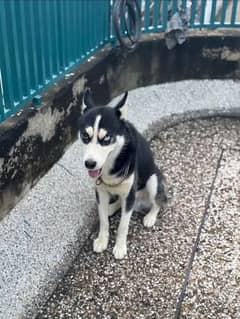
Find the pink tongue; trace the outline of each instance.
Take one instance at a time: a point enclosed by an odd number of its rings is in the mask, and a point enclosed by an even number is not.
[[[100,169],[96,170],[88,170],[88,172],[89,176],[94,178],[99,176],[100,174]]]

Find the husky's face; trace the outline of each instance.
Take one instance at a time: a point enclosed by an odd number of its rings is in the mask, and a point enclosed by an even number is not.
[[[123,134],[123,122],[125,114],[124,106],[127,96],[127,92],[114,108],[103,106],[95,107],[91,99],[89,91],[87,91],[84,96],[83,101],[83,115],[80,120],[80,137],[85,146],[84,155],[84,164],[88,170],[89,176],[96,178],[101,175],[102,169],[107,167],[111,168],[111,162],[120,152],[125,142]]]

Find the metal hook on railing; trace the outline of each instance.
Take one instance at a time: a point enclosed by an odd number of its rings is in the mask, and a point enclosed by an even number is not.
[[[115,0],[113,8],[113,23],[115,30],[117,39],[122,47],[129,50],[133,50],[136,46],[140,38],[141,34],[141,11],[139,5],[138,0]]]

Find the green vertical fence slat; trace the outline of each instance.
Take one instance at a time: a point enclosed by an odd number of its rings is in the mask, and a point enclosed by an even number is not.
[[[211,14],[210,19],[210,24],[213,28],[215,26],[216,10],[216,1],[218,0],[212,0]]]
[[[187,6],[187,0],[182,0],[181,4],[181,8],[185,11]]]
[[[58,3],[60,7],[60,19],[59,23],[60,37],[60,44],[61,42],[60,50],[62,59],[61,64],[63,72],[65,70],[67,65],[66,52],[66,42],[65,29],[64,12],[64,0],[59,0]]]
[[[103,18],[102,18],[104,22],[104,32],[103,41],[104,43],[110,40],[112,36],[111,26],[112,28],[111,21],[111,6],[110,2],[105,2],[103,8],[103,15],[102,13]]]
[[[87,55],[88,51],[88,37],[85,35],[89,33],[88,24],[87,7],[87,2],[85,1],[83,1],[82,6],[83,4],[83,9],[84,25],[84,30],[82,30],[83,32],[83,49],[84,47],[83,53],[84,58]]]
[[[19,7],[20,12],[19,12],[21,28],[22,43],[23,63],[25,72],[25,76],[24,81],[26,88],[26,94],[29,94],[30,92],[31,85],[30,82],[30,73],[28,57],[29,47],[27,42],[26,31],[26,26],[25,7],[24,2],[20,1],[19,0],[20,9]]]
[[[145,0],[145,4],[144,17],[144,29],[146,32],[149,28],[150,24],[150,0]]]
[[[82,34],[83,22],[83,17],[82,6],[82,4],[80,9],[80,7],[77,1],[76,0],[77,12],[77,35],[78,33],[77,39],[78,37],[77,46],[77,55],[79,59],[80,61],[81,59],[82,54],[83,40]]]
[[[45,84],[46,78],[46,70],[44,56],[43,42],[44,42],[43,28],[39,26],[38,30],[38,39],[36,44],[36,48],[38,53],[38,62],[40,74],[40,80],[41,78],[39,85],[42,86]],[[36,12],[37,12],[36,16],[37,20],[37,25],[40,26],[42,25],[42,20],[43,20],[42,16],[43,14],[42,5],[42,1],[37,1],[35,2],[36,8]]]
[[[86,33],[84,32],[84,39],[85,49],[84,54],[86,55],[88,54],[89,46],[89,40],[87,36],[85,36],[85,34],[90,34],[89,33],[89,28],[88,11],[88,3],[84,1],[83,3],[84,7],[84,28],[86,32]]]
[[[90,12],[92,12],[93,2],[92,2],[93,0],[91,1],[87,1],[87,11],[88,27],[88,34],[91,34],[91,37],[87,37],[88,41],[88,54],[92,51],[93,41],[93,25],[91,19],[89,19],[90,15]]]
[[[39,58],[41,74],[41,85],[44,85],[46,82],[46,66],[44,56],[44,41],[45,41],[43,33],[43,27],[39,28],[39,32],[38,47],[40,51],[40,56]],[[38,17],[38,25],[41,26],[43,22],[43,14],[42,5],[42,1],[36,1],[37,5]]]
[[[97,45],[98,48],[101,45],[102,41],[102,36],[100,35],[104,34],[104,24],[102,11],[103,9],[100,1],[96,10],[96,20],[100,19],[99,20],[99,24],[95,23],[95,37]],[[99,25],[101,26],[101,32],[99,32],[98,27],[99,29]]]
[[[95,28],[97,24],[98,23],[90,23],[91,29],[92,38],[91,49],[93,52],[95,48],[97,43],[96,42],[96,35]],[[92,6],[89,12],[91,13],[91,17],[92,15],[95,22],[96,20],[96,11],[97,5],[95,1],[96,0],[92,0],[91,4]],[[101,26],[99,23],[99,32],[101,32]]]
[[[102,11],[103,9],[100,1],[98,4],[98,7],[96,9],[96,20],[99,20],[99,24],[95,23],[95,37],[97,45],[97,46],[94,47],[99,47],[102,43],[102,36],[100,35],[104,34],[104,24]],[[101,32],[99,32],[99,25],[101,26]]]
[[[111,5],[109,2],[108,9],[108,19],[109,31],[108,29],[109,35],[109,36],[111,36],[106,39],[110,38],[111,39],[111,43],[113,44],[116,39],[116,37],[114,29],[112,22],[112,6],[113,4]],[[113,0],[113,3],[114,3],[115,0]]]
[[[78,37],[77,26],[77,2],[75,1],[73,1],[73,8],[72,6],[73,14],[73,38],[75,39],[73,45],[73,54],[74,62],[77,62],[78,60],[78,56],[77,52],[78,44],[80,40]]]
[[[89,34],[89,28],[88,23],[89,25],[88,16],[88,3],[84,1],[83,3],[84,17],[84,30],[85,30],[83,34],[84,34],[84,54],[86,56],[88,53],[89,47],[88,42],[88,38],[89,37],[85,36],[87,34]]]
[[[72,0],[70,9],[71,15],[70,14],[71,23],[70,21],[71,26],[71,30],[72,36],[74,40],[71,44],[72,56],[72,63],[73,65],[76,61],[76,44],[77,38],[75,32],[75,2],[76,1]]]
[[[101,13],[101,17],[103,25],[103,35],[102,39],[104,43],[108,35],[107,30],[107,26],[109,18],[107,14],[106,17],[104,14],[107,10],[108,12],[108,9],[106,5],[107,4],[103,2],[103,5],[101,6],[102,10]]]
[[[95,33],[95,39],[96,43],[95,44],[95,48],[97,48],[99,47],[101,43],[100,34],[103,34],[104,30],[104,27],[102,19],[102,15],[101,0],[96,7],[95,16],[95,20],[98,21],[99,19],[99,23],[95,23],[95,30],[94,35]],[[99,29],[100,27],[100,31]]]
[[[17,91],[15,95],[15,100],[18,101],[22,100],[23,96],[22,80],[21,73],[22,75],[21,68],[21,61],[19,53],[19,48],[20,46],[16,21],[15,16],[16,18],[15,2],[11,1],[9,2],[11,18],[12,29],[11,27],[13,38],[13,57],[15,61],[16,69],[16,74],[15,74],[17,81]]]
[[[48,33],[49,51],[49,55],[50,75],[50,80],[54,79],[56,76],[57,69],[56,62],[55,53],[56,55],[55,48],[55,40],[53,34],[54,36],[54,14],[53,9],[54,1],[48,1],[47,6],[47,12],[48,22],[49,20],[47,27]]]
[[[36,46],[35,44],[36,40],[36,34],[34,17],[33,2],[34,1],[30,0],[28,6],[29,4],[29,30],[31,38],[31,51],[33,63],[33,70],[32,75],[33,79],[32,86],[36,91],[38,89],[39,81],[38,67],[37,65]]]
[[[108,11],[107,18],[108,16],[108,21],[106,22],[106,26],[109,25],[109,30],[107,31],[105,40],[106,42],[109,38],[110,39],[112,44],[115,38],[113,25],[112,20],[112,10],[114,2],[111,3],[110,0],[108,4],[104,4],[106,5],[105,6],[107,5],[107,7],[104,8]]]
[[[160,7],[160,0],[155,0],[154,3],[154,13],[153,20],[154,30],[157,31],[158,29],[159,23]]]
[[[0,70],[0,121],[3,121],[5,116],[4,109],[4,98],[3,87],[2,78],[1,67]]]
[[[221,25],[224,26],[226,17],[226,13],[229,1],[230,0],[223,0],[221,12]]]
[[[106,1],[105,5],[104,16],[106,21],[105,26],[106,30],[105,31],[105,42],[109,41],[109,38],[112,42],[113,35],[112,28],[111,17],[112,9],[110,1],[108,4]]]
[[[163,30],[165,30],[167,26],[168,16],[168,1],[163,0],[162,16],[162,22]]]
[[[94,24],[94,30],[95,48],[96,49],[100,46],[100,42],[101,42],[98,35],[103,33],[103,27],[101,19],[99,24],[97,23]],[[100,4],[101,6],[101,0],[100,3],[99,1],[95,7],[95,11],[94,20],[98,21],[99,17],[101,18],[101,15],[100,16],[99,13],[101,14],[101,11]]]
[[[64,17],[65,27],[64,31],[66,35],[65,39],[66,41],[65,46],[66,44],[66,70],[69,66],[71,61],[71,52],[70,35],[71,37],[70,30],[70,24],[69,26],[70,20],[70,16],[69,18],[70,12],[70,8],[69,8],[71,1],[64,1]]]
[[[104,8],[101,4],[98,8],[99,9],[97,11],[99,16],[98,20],[99,18],[99,23],[101,26],[102,29],[100,34],[100,32],[98,32],[98,28],[97,23],[95,27],[96,31],[96,38],[99,45],[103,44],[102,43],[102,39],[101,35],[105,33],[105,25],[103,17],[103,12]]]
[[[208,0],[202,0],[201,3],[200,18],[200,25],[203,25],[204,24],[204,20],[206,7],[206,1]]]
[[[61,70],[60,68],[59,53],[60,48],[59,43],[59,36],[58,19],[59,19],[57,7],[58,6],[57,1],[59,0],[54,0],[53,3],[52,11],[53,13],[53,20],[54,40],[54,47],[53,52],[55,61],[55,65],[56,69],[55,71],[56,76],[58,75]]]
[[[142,13],[142,0],[136,0],[137,4],[138,7],[141,13]],[[141,29],[143,27],[141,22]],[[142,22],[142,19],[139,20]],[[153,2],[156,0],[152,0]],[[162,0],[158,0],[160,1]]]
[[[90,38],[90,51],[93,51],[95,47],[96,43],[96,35],[95,31],[96,23],[89,23],[90,30],[89,34],[93,35]],[[93,0],[89,2],[89,11],[93,17],[93,21],[96,21],[96,4],[94,0]],[[99,31],[101,30],[101,26],[99,24]]]
[[[237,7],[239,4],[238,5],[238,0],[233,0],[232,7],[231,20],[231,24],[233,27],[236,22]]]
[[[89,37],[85,36],[87,35],[85,34],[89,34],[89,27],[88,10],[88,2],[85,2],[84,0],[84,31],[85,29],[84,33],[84,37],[85,49],[84,53],[85,57],[88,55],[89,51]],[[86,33],[85,32],[86,30]]]
[[[173,14],[177,12],[178,10],[178,0],[172,0],[172,12]]]
[[[86,41],[84,36],[84,32],[83,31],[85,27],[85,2],[82,3],[81,14],[82,19],[81,22],[82,20],[81,27],[81,38],[82,42],[81,40],[82,45],[81,50],[81,58],[83,59],[85,57],[86,47]]]
[[[196,12],[197,2],[195,1],[193,1],[191,6],[191,10],[190,25],[192,27],[194,27],[195,22],[195,18]]]
[[[50,32],[51,34],[50,25],[49,6],[49,1],[40,1],[42,2],[43,16],[44,21],[42,20],[43,23],[42,28],[44,28],[45,40],[43,43],[44,56],[46,64],[46,81],[47,85],[50,81],[52,76],[52,68],[51,49],[51,43]]]
[[[92,34],[93,36],[93,26],[92,22],[90,18],[90,12],[92,12],[92,8],[93,2],[91,1],[87,1],[87,11],[88,27],[88,34],[91,34],[91,37],[87,37],[88,41],[88,56],[91,51],[92,51],[93,39]]]
[[[6,17],[4,2],[0,1],[0,10],[1,14],[0,25],[0,46],[1,58],[0,56],[1,61],[0,65],[2,74],[2,82],[3,88],[2,88],[5,93],[4,96],[5,106],[4,104],[4,109],[8,110],[13,108],[14,102],[14,98],[13,89],[11,81],[11,65],[9,49],[9,44],[7,34],[8,34],[7,30]]]
[[[78,42],[77,40],[78,46],[78,56],[81,60],[82,59],[83,53],[83,25],[84,27],[83,23],[84,23],[83,17],[84,19],[83,14],[83,9],[81,4],[81,10],[77,10],[78,14],[78,22],[79,20],[78,26],[79,24],[78,29]]]
[[[73,0],[69,2],[69,30],[70,46],[70,60],[72,66],[75,62],[75,47],[76,37],[74,33],[74,0]],[[71,36],[73,39],[73,41],[71,41]]]
[[[77,38],[77,41],[75,41],[74,50],[75,63],[79,62],[80,58],[78,51],[79,51],[80,37],[80,23],[81,23],[79,19],[79,15],[77,6],[77,2],[75,0],[74,3],[74,36],[76,40]]]
[[[35,70],[34,63],[34,40],[35,40],[32,35],[31,14],[31,6],[32,0],[28,0],[28,1],[23,3],[22,10],[23,13],[22,18],[23,16],[22,26],[24,31],[23,32],[25,35],[25,48],[26,60],[28,64],[28,68],[29,70],[28,75],[26,74],[29,78],[28,81],[27,92],[26,96],[32,95],[32,94],[36,92],[37,87],[37,83]]]

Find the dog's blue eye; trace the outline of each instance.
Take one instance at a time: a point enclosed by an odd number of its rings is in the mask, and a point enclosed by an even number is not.
[[[88,134],[85,132],[84,132],[80,134],[81,136],[81,138],[84,144],[85,143],[86,144],[90,142],[90,138]]]
[[[109,135],[107,135],[99,142],[103,145],[109,145],[111,141],[111,136]]]

